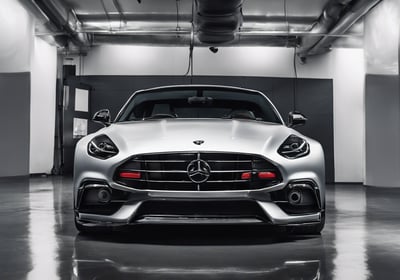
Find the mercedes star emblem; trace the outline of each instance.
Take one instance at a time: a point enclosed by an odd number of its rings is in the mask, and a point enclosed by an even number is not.
[[[204,140],[196,140],[192,142],[197,145],[202,145],[204,142]]]
[[[206,161],[200,159],[196,159],[196,160],[191,161],[187,167],[187,173],[191,181],[198,184],[206,182],[210,176],[211,169],[207,162],[204,162]]]

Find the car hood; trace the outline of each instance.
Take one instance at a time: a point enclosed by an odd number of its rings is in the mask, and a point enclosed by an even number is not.
[[[164,119],[160,120],[153,120],[119,123],[114,124],[97,132],[96,134],[105,134],[116,144],[120,151],[128,152],[129,154],[150,153],[177,151],[215,151],[238,152],[260,154],[275,152],[285,139],[291,134],[302,135],[294,130],[280,124],[276,124],[247,120],[239,120],[207,119],[203,120],[185,119]],[[193,142],[200,139],[205,142],[199,146]]]

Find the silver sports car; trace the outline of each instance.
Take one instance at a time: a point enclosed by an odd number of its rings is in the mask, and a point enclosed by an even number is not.
[[[181,85],[155,88],[137,91],[129,98],[112,123],[109,110],[101,110],[95,114],[93,120],[105,124],[104,128],[81,139],[76,146],[74,174],[74,199],[75,223],[78,230],[87,231],[137,224],[179,224],[183,223],[206,224],[248,224],[259,223],[282,226],[292,231],[317,234],[323,229],[325,218],[325,173],[323,149],[320,144],[291,128],[305,123],[306,118],[298,112],[290,112],[287,126],[269,99],[259,91],[233,87],[202,85]]]

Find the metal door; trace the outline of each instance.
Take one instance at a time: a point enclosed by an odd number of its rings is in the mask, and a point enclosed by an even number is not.
[[[80,81],[69,80],[66,86],[64,86],[63,105],[63,119],[62,152],[61,168],[62,170],[62,174],[72,174],[73,172],[75,147],[77,142],[88,133],[88,122],[90,121],[92,113],[90,109],[90,86],[79,82]]]

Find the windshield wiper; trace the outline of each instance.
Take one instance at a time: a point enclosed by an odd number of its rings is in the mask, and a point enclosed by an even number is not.
[[[171,114],[157,114],[144,118],[143,119],[143,120],[156,119],[172,118],[176,118],[176,116]]]
[[[229,114],[223,117],[223,118],[230,119],[244,119],[257,120],[253,112],[246,110],[234,110]]]

